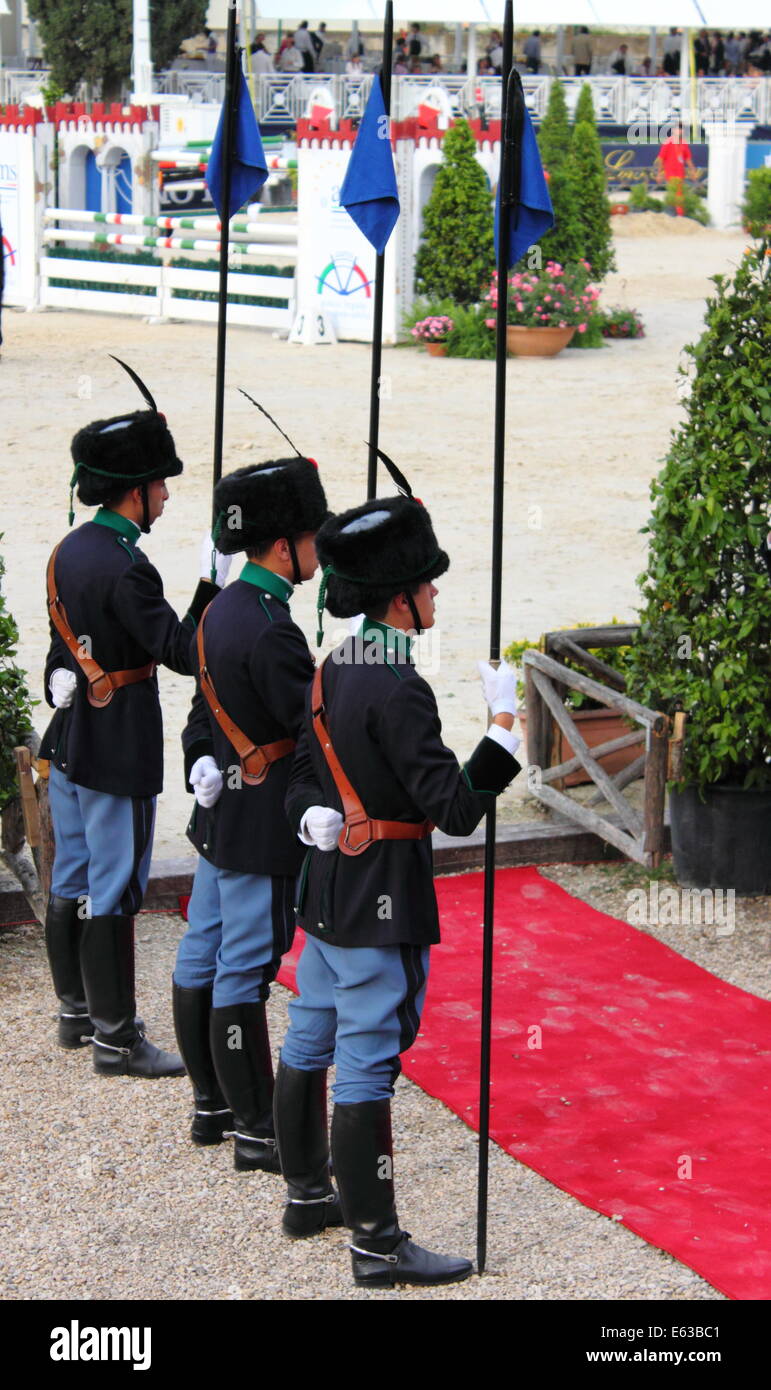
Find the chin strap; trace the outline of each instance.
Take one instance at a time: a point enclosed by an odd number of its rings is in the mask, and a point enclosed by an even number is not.
[[[407,598],[415,628],[416,636],[419,636],[424,629],[420,619],[414,599],[414,597],[409,591],[405,591],[405,597]]]
[[[150,534],[149,505],[147,482],[141,483],[141,489],[143,512],[141,527],[140,528],[143,533]]]
[[[302,583],[302,579],[297,554],[293,537],[287,537],[287,542],[290,552],[293,568],[293,585],[296,586]]]

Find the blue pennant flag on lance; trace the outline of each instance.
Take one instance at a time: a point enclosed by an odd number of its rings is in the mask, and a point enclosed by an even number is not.
[[[508,265],[512,268],[531,246],[535,245],[542,236],[554,226],[555,219],[538,147],[518,74],[512,71],[507,105],[510,115],[507,122],[509,139],[511,143],[508,160],[504,161],[504,152],[502,144],[502,175],[499,181],[496,197],[494,230],[496,257],[499,249],[499,226],[502,185],[507,182],[505,194],[511,206],[511,211]],[[508,179],[504,173],[504,162],[507,166]]]
[[[223,105],[205,176],[206,183],[221,220],[228,221],[261,188],[269,175],[257,120],[239,61],[236,74],[236,102],[230,196],[227,214],[223,206],[225,125],[227,118],[226,104]]]
[[[340,193],[340,202],[378,254],[382,254],[399,216],[400,207],[390,139],[390,122],[385,106],[380,75],[376,74],[365,112],[359,128]]]

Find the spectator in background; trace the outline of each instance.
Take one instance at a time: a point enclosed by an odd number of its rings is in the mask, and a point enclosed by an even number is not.
[[[362,59],[360,53],[354,52],[349,58],[346,64],[346,74],[351,76],[362,75],[363,71]]]
[[[652,59],[647,55],[641,62],[635,71],[635,76],[646,77],[651,77]]]
[[[540,69],[541,61],[541,47],[540,30],[535,30],[526,40],[524,46],[524,56],[528,71],[537,75]]]
[[[304,70],[303,56],[296,46],[293,36],[288,36],[286,40],[282,40],[282,44],[275,60],[276,70],[285,73],[296,73]]]
[[[274,70],[272,58],[265,45],[265,33],[258,33],[250,46],[250,53],[252,57],[252,69],[255,75],[262,75],[266,73],[270,73]]]
[[[503,55],[503,47],[500,33],[497,31],[493,31],[486,49],[486,53],[492,70],[496,73],[500,75],[502,69]]]
[[[581,26],[580,30],[574,36],[572,48],[575,76],[588,75],[591,70],[593,55],[593,46],[591,37],[587,26]]]
[[[714,32],[710,42],[709,53],[709,76],[723,76],[725,68],[725,47],[722,38],[718,32]]]
[[[363,58],[365,51],[365,46],[357,30],[352,30],[346,45],[345,52],[346,59],[351,59],[355,56]]]
[[[322,22],[319,26],[319,30],[311,32],[310,36],[314,54],[314,60],[316,71],[321,70],[322,64],[322,55],[326,39],[326,23]]]
[[[414,22],[410,27],[408,39],[408,53],[411,58],[420,58],[422,54],[422,38],[420,32],[420,25]]]
[[[301,56],[303,70],[307,73],[313,73],[315,69],[314,50],[308,27],[308,20],[303,20],[294,35],[294,44]]]
[[[209,28],[204,28],[204,34],[207,40],[205,50],[208,55],[216,55],[218,47],[218,42],[217,38]]]
[[[423,75],[423,66],[421,60],[416,57],[410,59],[409,73],[413,75]]]
[[[397,48],[394,59],[393,70],[394,75],[406,75],[408,72],[408,63],[406,51],[400,48]]]
[[[735,75],[739,72],[741,61],[741,46],[740,39],[736,37],[733,31],[728,34],[725,45],[726,73]]]
[[[630,75],[630,63],[628,57],[628,44],[622,43],[616,51],[611,55],[610,64],[610,71],[614,74],[624,76]]]
[[[671,76],[677,76],[680,72],[682,37],[674,25],[663,43],[663,66],[665,74]]]
[[[440,55],[436,54],[430,58],[430,73],[442,74],[444,70],[442,63],[442,59]]]
[[[704,76],[708,75],[710,60],[710,46],[709,37],[706,29],[702,29],[698,34],[694,40],[693,52],[694,54],[694,68],[697,75]]]

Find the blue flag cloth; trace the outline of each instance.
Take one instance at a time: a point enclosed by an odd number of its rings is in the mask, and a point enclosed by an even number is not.
[[[223,206],[225,125],[227,114],[224,102],[212,147],[205,177],[208,188],[221,220],[229,220],[261,187],[269,176],[258,125],[239,61],[236,76],[236,111],[234,125],[234,139],[229,210],[225,215]]]
[[[390,125],[385,106],[379,73],[374,80],[364,116],[359,128],[340,193],[340,202],[378,253],[382,254],[398,218],[400,209],[390,138]]]
[[[509,266],[513,267],[529,248],[554,226],[554,214],[535,136],[527,108],[524,109],[521,142],[521,178],[519,208],[512,207],[509,252]],[[499,179],[495,210],[495,250],[498,255],[500,202],[501,190]]]

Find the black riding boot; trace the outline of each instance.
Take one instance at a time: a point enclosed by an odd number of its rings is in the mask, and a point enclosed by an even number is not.
[[[390,1101],[382,1100],[334,1106],[332,1126],[332,1155],[345,1221],[354,1234],[351,1244],[353,1274],[356,1284],[367,1286],[391,1286],[400,1282],[423,1285],[443,1284],[463,1280],[472,1273],[472,1265],[468,1260],[435,1254],[413,1244],[409,1233],[399,1228],[394,1196]]]
[[[93,1069],[100,1075],[130,1075],[148,1078],[184,1075],[184,1064],[176,1054],[163,1051],[147,1040],[139,1027],[135,1015],[134,959],[134,920],[130,917],[111,915],[84,919],[81,940],[81,964],[88,1006],[94,1029],[93,1046]]]
[[[274,1132],[272,1109],[274,1082],[265,1004],[261,1002],[251,1002],[211,1009],[210,1036],[212,1058],[223,1096],[232,1113],[235,1142],[234,1165],[237,1171],[261,1170],[276,1173],[280,1172]]]
[[[212,1004],[212,985],[196,988],[182,987],[173,981],[173,1018],[178,1046],[192,1084],[195,1108],[191,1129],[191,1139],[197,1145],[208,1145],[223,1142],[224,1131],[232,1129],[233,1118],[221,1091],[214,1068],[209,1037],[210,1015]]]
[[[343,1221],[339,1200],[330,1181],[326,1096],[326,1070],[306,1071],[293,1068],[279,1060],[274,1097],[274,1124],[282,1172],[288,1187],[288,1198],[282,1221],[282,1229],[287,1236],[298,1238],[313,1236],[329,1226],[341,1226]]]
[[[51,895],[48,902],[45,926],[45,940],[53,984],[59,1002],[58,1045],[68,1049],[80,1048],[90,1043],[93,1030],[87,1006],[80,965],[80,945],[83,920],[77,915],[82,906],[81,901]]]

